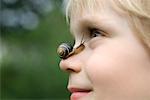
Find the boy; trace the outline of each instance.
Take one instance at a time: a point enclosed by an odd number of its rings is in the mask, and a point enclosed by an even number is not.
[[[71,93],[70,100],[150,100],[150,7],[150,0],[71,0],[68,2],[67,13],[68,21],[70,25],[70,29],[75,39],[74,49],[69,49],[68,53],[66,53],[64,57],[60,63],[60,68],[65,71],[69,73],[68,89]],[[78,49],[82,46],[82,49]]]

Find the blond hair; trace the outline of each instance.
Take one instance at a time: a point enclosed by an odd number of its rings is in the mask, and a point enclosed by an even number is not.
[[[112,0],[114,5],[122,11],[128,14],[130,19],[130,23],[132,23],[133,29],[136,31],[137,35],[146,46],[150,49],[150,0]],[[73,16],[79,14],[77,13],[82,13],[83,9],[84,11],[85,9],[90,11],[99,10],[98,6],[102,6],[104,7],[102,2],[99,2],[104,0],[69,0],[66,12],[66,16],[68,23],[72,15]]]

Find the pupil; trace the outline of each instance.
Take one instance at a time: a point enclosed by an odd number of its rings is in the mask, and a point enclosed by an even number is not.
[[[100,33],[96,30],[92,30],[91,34],[93,34],[90,36],[95,37],[96,37],[100,35]]]

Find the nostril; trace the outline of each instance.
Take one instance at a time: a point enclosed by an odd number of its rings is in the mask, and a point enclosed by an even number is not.
[[[73,72],[74,71],[72,67],[70,67],[69,62],[68,64],[66,60],[62,60],[59,65],[61,69],[62,70],[68,72]]]
[[[73,69],[69,68],[67,68],[66,71],[69,72],[75,72]]]

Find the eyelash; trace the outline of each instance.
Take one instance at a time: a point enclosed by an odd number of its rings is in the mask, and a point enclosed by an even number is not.
[[[106,36],[105,32],[102,30],[101,30],[94,28],[90,28],[89,30],[89,34],[90,38],[92,38],[100,36]]]
[[[97,36],[101,37],[99,36],[104,37],[108,36],[108,35],[105,31],[95,28],[89,28],[87,29],[88,31],[87,30],[88,34],[87,36],[92,39],[92,38],[99,37]],[[82,39],[84,39],[84,33],[83,36],[81,40],[82,41],[87,41]],[[74,46],[75,44],[75,38],[73,44]],[[96,33],[96,34],[95,35],[95,33]]]

